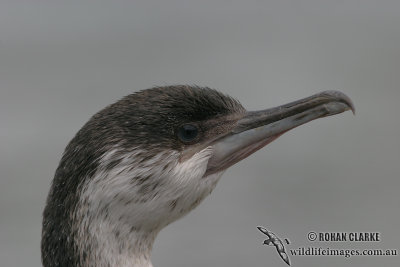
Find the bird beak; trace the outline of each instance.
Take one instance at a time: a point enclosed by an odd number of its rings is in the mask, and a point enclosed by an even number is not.
[[[213,153],[208,162],[207,169],[204,177],[224,170],[250,155],[273,141],[284,133],[298,126],[316,119],[341,113],[350,109],[355,115],[355,108],[350,98],[344,94],[338,91],[325,91],[306,98],[273,108],[259,111],[252,111],[248,112],[241,118],[230,132],[212,143]]]

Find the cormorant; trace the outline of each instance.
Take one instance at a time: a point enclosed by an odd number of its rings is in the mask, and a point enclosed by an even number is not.
[[[279,107],[258,111],[246,111],[238,101],[213,89],[181,85],[151,88],[127,96],[97,113],[81,128],[67,146],[55,174],[44,210],[41,249],[43,266],[133,266],[146,267],[151,266],[150,255],[156,235],[165,226],[183,216],[196,207],[214,188],[225,170],[271,142],[287,131],[315,119],[340,113],[350,109],[354,111],[354,106],[347,96],[337,91],[326,91]]]

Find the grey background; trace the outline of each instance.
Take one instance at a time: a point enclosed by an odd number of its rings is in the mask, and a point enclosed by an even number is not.
[[[187,216],[164,229],[156,241],[153,253],[153,265],[158,266],[286,266],[273,248],[261,245],[264,236],[256,230],[256,225],[263,225],[281,237],[291,239],[290,249],[305,246],[340,248],[382,248],[399,249],[400,160],[400,124],[399,120],[400,80],[400,1],[286,1],[26,1],[0,0],[0,266],[40,266],[40,247],[41,215],[51,180],[65,146],[81,126],[97,111],[127,94],[156,85],[194,84],[216,88],[237,98],[250,110],[275,106],[328,89],[341,89],[354,100],[357,110],[355,117],[349,112],[333,117],[315,121],[289,132],[273,143],[227,171],[214,192],[202,205]],[[400,256],[394,257],[291,257],[293,266],[399,266]],[[383,240],[378,243],[311,243],[305,239],[308,231],[357,231],[380,232]]]

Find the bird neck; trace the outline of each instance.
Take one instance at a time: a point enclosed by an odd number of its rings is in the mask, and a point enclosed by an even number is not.
[[[153,244],[158,231],[148,232],[142,231],[126,226],[105,221],[98,221],[91,224],[89,231],[85,233],[87,236],[81,236],[82,243],[78,245],[81,254],[84,253],[86,254],[84,266],[120,266],[151,267],[153,266],[150,260],[150,256]]]
[[[155,237],[162,228],[186,214],[200,203],[214,188],[222,173],[216,173],[202,180],[212,150],[208,148],[182,163],[179,163],[178,154],[174,152],[168,152],[160,153],[144,162],[140,161],[131,155],[118,154],[117,150],[109,152],[102,157],[98,171],[82,185],[78,197],[78,201],[72,214],[73,235],[79,252],[79,260],[83,262],[82,266],[129,266],[146,267],[151,266],[150,256]],[[109,165],[118,159],[117,164]]]

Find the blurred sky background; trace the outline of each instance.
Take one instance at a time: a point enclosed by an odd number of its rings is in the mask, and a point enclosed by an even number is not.
[[[180,0],[148,1],[90,1],[0,0],[0,266],[40,266],[41,215],[52,178],[66,144],[92,115],[107,105],[132,92],[154,86],[177,84],[194,84],[216,88],[238,99],[249,111],[283,104],[325,90],[341,90],[353,98],[357,111],[356,117],[349,112],[309,123],[290,132],[227,171],[212,194],[191,214],[163,229],[156,240],[152,258],[155,267],[216,266],[286,266],[273,248],[261,245],[265,237],[255,227],[261,225],[292,242],[287,248],[307,247],[400,249],[400,140],[400,2],[383,0],[295,1],[282,0],[266,1],[186,1]],[[399,266],[400,257],[332,257],[291,257],[292,266]],[[308,242],[306,236],[309,231],[323,232],[380,232],[383,240],[378,243],[328,243]]]

